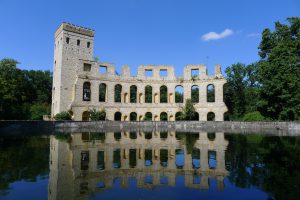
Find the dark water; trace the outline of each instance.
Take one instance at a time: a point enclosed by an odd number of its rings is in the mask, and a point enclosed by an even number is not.
[[[280,199],[287,200],[300,198],[300,137],[288,137],[266,136],[251,134],[247,135],[216,133],[209,133],[149,132],[109,132],[105,133],[82,133],[24,136],[0,136],[0,199],[97,199],[230,199]]]

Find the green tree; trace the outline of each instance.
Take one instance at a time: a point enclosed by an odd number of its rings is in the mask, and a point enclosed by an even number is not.
[[[194,120],[196,115],[196,112],[192,101],[190,100],[192,99],[187,99],[185,103],[185,105],[183,109],[183,119],[186,120]]]
[[[225,70],[227,82],[224,87],[224,100],[228,108],[229,112],[229,118],[234,120],[242,118],[245,113],[257,111],[257,104],[259,96],[259,85],[257,73],[257,64],[255,63],[246,66],[245,64],[238,63],[228,67]]]
[[[72,118],[70,113],[65,111],[62,112],[58,113],[54,116],[54,118],[55,120],[60,121],[67,120],[71,120],[71,118]]]
[[[259,107],[259,109],[263,115],[272,119],[291,120],[300,119],[300,18],[288,18],[287,20],[289,24],[283,24],[279,22],[275,22],[275,29],[273,32],[268,28],[263,31],[262,36],[262,40],[259,46],[259,54],[261,58],[258,72],[261,85]]]
[[[106,119],[106,112],[104,110],[98,111],[95,109],[94,109],[90,111],[90,117],[91,121],[102,121]]]
[[[23,106],[23,103],[27,101],[28,95],[26,95],[26,79],[24,78],[22,70],[18,69],[16,66],[18,63],[18,61],[11,59],[2,59],[0,62],[0,119],[22,119],[27,118],[23,115],[28,111],[28,106]]]
[[[51,109],[50,105],[45,103],[40,103],[42,104],[35,104],[31,105],[30,110],[30,119],[35,120],[41,120],[43,119],[43,115],[50,115],[51,111]]]

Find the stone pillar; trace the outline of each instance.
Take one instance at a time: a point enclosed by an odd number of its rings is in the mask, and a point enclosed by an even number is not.
[[[207,103],[207,84],[203,83],[201,83],[199,89],[199,96],[200,94],[199,99],[200,106],[201,105],[206,105]]]
[[[219,83],[216,83],[215,86],[215,102],[218,103],[223,103],[223,82]]]
[[[207,121],[207,112],[200,111],[199,114],[199,121]]]
[[[208,162],[208,150],[207,146],[204,146],[204,147],[200,149],[200,167],[202,171],[207,171],[209,169]]]
[[[191,85],[189,84],[185,84],[184,86],[183,84],[184,90],[184,96],[183,99],[184,97],[183,102],[184,104],[186,101],[186,99],[191,99]]]
[[[224,112],[222,111],[219,111],[215,112],[215,121],[224,121]]]
[[[217,176],[217,190],[219,191],[223,191],[224,189],[224,177],[222,176]]]

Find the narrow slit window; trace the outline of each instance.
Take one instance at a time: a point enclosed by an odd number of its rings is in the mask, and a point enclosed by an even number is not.
[[[77,46],[80,46],[80,40],[77,40]]]
[[[87,48],[90,48],[90,42],[87,42]]]
[[[69,44],[70,38],[68,37],[66,37],[66,43]]]

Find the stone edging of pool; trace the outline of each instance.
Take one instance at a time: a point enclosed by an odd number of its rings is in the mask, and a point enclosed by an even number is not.
[[[248,122],[226,121],[18,121],[11,120],[9,121],[0,121],[0,133],[13,134],[36,132],[37,131],[42,134],[43,132],[47,133],[60,132],[86,132],[121,131],[172,131],[195,132],[214,132],[237,133],[261,133],[274,135],[293,136],[300,136],[300,122]]]

